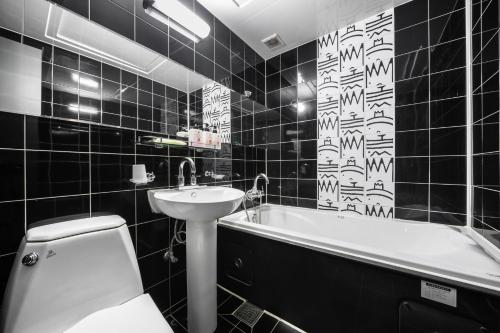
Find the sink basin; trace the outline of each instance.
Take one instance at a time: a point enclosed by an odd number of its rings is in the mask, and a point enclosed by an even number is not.
[[[148,197],[151,208],[156,213],[163,213],[173,218],[186,220],[186,248],[188,329],[189,333],[213,333],[217,326],[217,219],[233,212],[242,202],[244,195],[243,191],[231,188],[218,186],[195,186],[178,189],[156,190],[148,190]]]
[[[157,209],[169,216],[174,218],[186,220],[196,220],[211,221],[227,215],[231,213],[240,205],[244,195],[244,192],[240,190],[226,187],[214,186],[207,186],[205,187],[192,187],[181,189],[155,190],[150,192],[152,192]]]

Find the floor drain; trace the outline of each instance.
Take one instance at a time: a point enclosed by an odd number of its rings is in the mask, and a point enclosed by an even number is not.
[[[258,320],[263,311],[263,310],[248,302],[245,302],[236,309],[233,314],[235,317],[249,326],[253,326]]]

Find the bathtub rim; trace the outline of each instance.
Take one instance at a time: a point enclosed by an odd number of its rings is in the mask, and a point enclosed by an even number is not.
[[[290,245],[294,245],[347,259],[356,261],[421,277],[421,278],[428,279],[482,292],[495,296],[500,297],[500,279],[496,284],[482,277],[469,274],[462,274],[447,270],[412,262],[411,265],[406,261],[393,257],[372,254],[355,249],[338,246],[338,245],[304,237],[298,232],[283,231],[279,228],[265,225],[246,222],[235,222],[226,219],[230,217],[243,212],[240,211],[219,219],[218,225],[238,231],[246,232],[254,235],[277,241],[280,241]],[[438,227],[451,228],[468,236],[467,227],[446,225],[415,221],[394,219],[388,223],[406,223],[420,225],[430,225]],[[309,208],[293,207],[285,206],[288,208],[312,211],[319,213],[328,214],[328,212],[324,212]],[[496,261],[484,248],[480,246],[485,255],[491,259]],[[280,205],[266,204],[263,206],[284,208]]]

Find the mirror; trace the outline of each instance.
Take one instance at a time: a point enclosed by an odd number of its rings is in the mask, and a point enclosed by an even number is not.
[[[78,120],[136,129],[155,133],[166,134],[173,138],[186,140],[189,135],[190,146],[206,148],[220,148],[224,143],[253,144],[253,139],[238,125],[232,130],[231,118],[244,116],[265,107],[237,93],[138,43],[81,16],[45,0],[30,0],[28,6],[24,1],[8,0],[0,3],[0,26],[6,29],[0,40],[0,68],[1,108],[5,111]],[[218,133],[219,141],[212,140],[208,145],[205,132]],[[22,38],[18,41],[15,33],[21,34]],[[11,30],[13,38],[8,38]],[[192,130],[197,130],[192,138]]]

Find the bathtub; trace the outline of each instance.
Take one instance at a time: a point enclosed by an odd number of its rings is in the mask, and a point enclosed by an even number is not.
[[[244,210],[220,219],[219,224],[229,228],[342,257],[440,281],[451,283],[495,295],[500,295],[500,264],[478,246],[466,233],[466,228],[429,223],[400,220],[387,220],[365,217],[341,216],[312,209],[300,208],[266,204],[261,207],[261,221],[249,223]],[[257,221],[259,214],[249,208],[250,220],[255,214]]]

